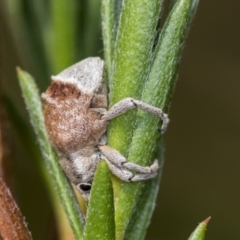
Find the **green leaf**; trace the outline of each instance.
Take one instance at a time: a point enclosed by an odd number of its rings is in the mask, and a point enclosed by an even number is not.
[[[6,14],[3,15],[4,19],[10,32],[13,39],[14,48],[17,53],[18,57],[20,57],[21,61],[25,66],[29,66],[29,61],[31,67],[39,77],[41,80],[39,83],[41,87],[45,87],[48,82],[47,75],[48,77],[48,63],[46,62],[46,58],[44,46],[42,40],[42,36],[44,33],[41,28],[36,27],[36,18],[38,18],[40,12],[39,8],[39,4],[34,1],[35,6],[38,5],[38,12],[37,16],[30,11],[31,8],[26,1],[20,1],[11,0],[7,1],[1,1],[1,8]],[[38,0],[36,2],[44,2]]]
[[[59,196],[68,218],[76,239],[82,239],[83,231],[83,225],[84,221],[79,208],[76,198],[74,194],[71,186],[67,180],[60,167],[58,163],[57,157],[51,146],[45,129],[43,113],[42,112],[42,105],[38,90],[36,85],[32,77],[26,72],[18,68],[17,71],[20,85],[27,109],[29,113],[31,122],[38,140],[45,163],[52,180],[52,181]]]
[[[110,99],[110,106],[126,97],[132,97],[140,100],[140,98],[147,70],[149,60],[151,57],[151,51],[153,47],[155,36],[155,32],[158,21],[161,3],[161,0],[146,1],[144,0],[124,0],[123,7],[120,17],[120,19],[116,42],[115,53],[112,69],[112,73],[109,77]],[[118,150],[125,156],[131,140],[133,126],[136,118],[136,111],[133,110],[111,121],[108,133],[108,141],[110,146]]]
[[[104,51],[105,67],[107,74],[107,81],[109,76],[111,75],[111,70],[113,59],[114,53],[114,49],[115,35],[116,29],[114,8],[115,0],[102,0],[101,16],[102,18],[102,33],[103,37]]]
[[[81,37],[83,40],[83,46],[80,47],[82,47],[83,55],[86,57],[92,56],[96,54],[96,53],[99,54],[99,49],[102,49],[101,32],[101,14],[100,16],[101,1],[99,0],[88,0],[83,4],[85,4],[84,13],[84,23],[83,21],[84,26]]]
[[[115,232],[114,213],[113,192],[112,185],[110,177],[110,173],[106,161],[101,161],[98,166],[97,170],[95,174],[93,183],[91,191],[90,201],[88,206],[87,219],[85,233],[85,240],[101,239],[102,240],[115,240]]]
[[[163,141],[160,143],[158,156],[159,158],[160,171],[157,177],[156,177],[146,182],[145,187],[144,185],[143,193],[141,194],[139,202],[137,204],[130,222],[127,228],[126,233],[124,237],[125,240],[132,239],[143,240],[146,234],[147,228],[149,225],[151,220],[152,214],[154,210],[158,192],[159,188],[159,184],[162,173],[163,161],[164,154],[163,153]]]
[[[185,39],[188,28],[198,2],[194,0],[178,0],[174,6],[165,23],[158,42],[156,48],[149,75],[142,94],[142,101],[163,109],[166,111],[169,107],[177,75],[180,55],[184,39]],[[132,141],[130,144],[128,156],[128,160],[142,165],[147,165],[154,159],[159,139],[159,120],[154,116],[144,111],[138,110],[137,121],[133,132],[130,131],[127,126],[134,127],[129,123],[125,122],[124,127],[131,133]],[[118,195],[118,200],[116,203],[116,215],[117,239],[122,239],[124,233],[143,188],[143,183],[137,182],[139,183],[122,183]],[[117,125],[117,129],[114,136],[117,143],[113,142],[115,147],[115,145],[122,147],[118,149],[123,149],[123,147],[120,142],[126,140],[122,134],[130,136]]]
[[[51,0],[50,3],[51,14],[52,20],[49,29],[48,33],[50,38],[49,43],[48,52],[51,59],[52,68],[54,73],[58,73],[60,71],[73,64],[77,60],[75,55],[76,51],[76,34],[77,26],[76,28],[77,18],[77,1],[75,0],[70,1],[66,0]]]
[[[207,225],[211,217],[208,217],[207,219],[200,223],[191,235],[188,240],[204,240],[205,238],[205,234]]]
[[[151,57],[151,52],[154,44],[155,32],[160,12],[161,0],[148,1],[140,0],[125,0],[122,6],[122,11],[120,15],[120,19],[114,51],[115,55],[112,64],[112,71],[109,77],[110,99],[110,106],[126,97],[132,97],[140,100],[141,93],[147,70],[149,60]],[[133,126],[136,119],[136,111],[133,110],[111,121],[108,133],[108,144],[115,149],[121,152],[122,156],[127,156],[127,150],[131,141]],[[122,228],[125,228],[127,221],[121,222],[121,219],[118,219],[118,212],[115,217],[117,233],[122,234]],[[116,196],[118,191],[119,181],[117,180],[113,182],[114,189]]]

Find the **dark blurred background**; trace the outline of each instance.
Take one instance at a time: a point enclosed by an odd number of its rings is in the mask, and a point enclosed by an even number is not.
[[[216,239],[220,240],[233,239],[240,239],[240,190],[239,186],[240,180],[240,113],[239,109],[240,95],[240,1],[215,1],[201,0],[186,43],[180,68],[180,73],[170,111],[171,122],[166,135],[166,148],[165,163],[158,201],[151,226],[148,232],[148,239],[154,240],[161,239],[168,240],[187,239],[190,231],[201,221],[209,216],[213,217],[209,223],[206,239]]]
[[[206,239],[216,239],[220,240],[233,239],[240,239],[240,211],[239,207],[240,197],[240,190],[239,186],[240,178],[240,113],[239,108],[240,96],[239,92],[240,82],[240,1],[215,1],[201,0],[199,7],[184,48],[178,81],[170,112],[171,123],[166,134],[166,147],[165,164],[155,213],[146,239],[151,240],[170,240],[187,239],[198,223],[210,216],[212,217],[209,224]],[[10,136],[8,140],[12,157],[16,159],[14,163],[15,175],[24,172],[24,177],[15,184],[15,195],[24,188],[28,195],[18,197],[18,201],[25,216],[31,230],[36,232],[34,239],[41,239],[41,232],[50,224],[52,216],[46,191],[40,187],[42,183],[38,181],[37,163],[32,164],[30,155],[24,150],[23,141],[13,124],[9,127]],[[1,15],[1,64],[2,89],[12,100],[21,113],[27,118],[15,73],[15,66],[21,64],[12,38],[2,11]],[[31,219],[36,219],[36,211],[43,214],[49,215],[49,222],[39,223],[38,227],[31,225]],[[41,198],[41,204],[35,205],[39,198]],[[31,199],[26,206],[26,198]],[[34,70],[28,70],[34,75]],[[47,87],[43,84],[41,90]]]

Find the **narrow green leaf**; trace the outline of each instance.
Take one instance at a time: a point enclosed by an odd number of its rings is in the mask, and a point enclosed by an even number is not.
[[[125,0],[122,4],[122,10],[120,15],[118,28],[114,52],[115,56],[113,62],[111,75],[109,77],[110,101],[110,106],[126,97],[132,97],[138,99],[140,99],[149,61],[151,57],[151,51],[153,47],[155,36],[162,0],[147,1],[143,0]],[[108,144],[119,151],[126,157],[128,148],[131,141],[133,126],[136,119],[136,111],[133,110],[111,121],[108,133]],[[122,219],[118,217],[119,213],[116,212],[115,216],[117,236],[122,234],[128,221],[124,218],[122,223]],[[114,178],[114,190],[117,196],[119,181]],[[129,192],[127,193],[131,195],[133,193]],[[121,213],[123,209],[119,209]],[[130,219],[128,215],[126,219]],[[117,205],[115,209],[118,209]]]
[[[51,146],[47,136],[44,123],[44,119],[42,111],[42,106],[41,101],[37,87],[32,77],[26,72],[18,68],[17,71],[21,89],[25,102],[27,108],[29,113],[31,122],[38,140],[46,166],[51,177],[54,185],[59,196],[68,218],[76,239],[82,239],[83,231],[83,225],[84,221],[79,208],[76,198],[70,185],[59,166],[58,162],[57,157]]]
[[[102,19],[102,30],[104,49],[105,68],[107,73],[106,80],[108,81],[109,85],[113,85],[109,81],[110,76],[112,76],[112,66],[114,55],[114,50],[116,39],[117,31],[119,26],[119,22],[122,4],[122,0],[103,0],[102,3],[101,15]]]
[[[123,3],[123,0],[114,0],[115,3],[114,4],[115,20],[115,27],[116,29],[114,38],[116,41],[116,36],[117,30],[119,26],[120,17]]]
[[[6,14],[3,14],[4,21],[7,25],[13,39],[13,43],[22,63],[26,66],[28,66],[30,61],[31,61],[30,65],[34,72],[38,75],[41,80],[40,85],[40,87],[44,87],[48,81],[46,77],[48,74],[48,67],[46,61],[46,57],[44,54],[43,48],[41,40],[41,37],[37,38],[41,34],[38,28],[34,27],[33,21],[28,19],[34,18],[31,13],[27,14],[25,11],[29,10],[26,3],[22,1],[9,0],[7,1],[1,1],[1,10]],[[33,33],[38,30],[38,34]]]
[[[27,3],[29,6],[30,11],[34,14],[35,22],[36,25],[37,23],[37,26],[42,28],[42,32],[44,32],[44,28],[45,28],[47,23],[49,23],[49,18],[50,18],[49,14],[49,10],[47,2],[39,0],[35,0],[34,2],[30,0],[27,0]]]
[[[161,3],[161,0],[146,1],[144,0],[125,0],[122,5],[122,11],[120,17],[119,27],[117,33],[116,46],[114,50],[115,54],[113,63],[113,71],[109,79],[110,97],[110,106],[126,97],[132,97],[138,99],[140,99],[142,88],[144,82],[149,61],[155,38],[155,32],[158,21]],[[110,146],[118,150],[125,156],[127,156],[127,149],[128,149],[132,134],[132,130],[136,116],[136,111],[133,110],[111,121],[109,130],[108,131],[108,141]]]
[[[49,57],[51,57],[52,68],[54,73],[57,73],[62,70],[71,65],[75,62],[76,57],[75,55],[76,51],[75,46],[76,48],[76,25],[77,5],[77,1],[75,0],[70,1],[66,0],[50,0],[50,9],[52,20],[48,33],[50,38],[49,47],[48,52],[49,50]]]
[[[37,11],[38,13],[33,12],[32,1],[27,2],[23,3],[21,11],[21,15],[24,20],[24,26],[26,27],[25,34],[25,40],[27,43],[27,47],[31,50],[32,56],[27,60],[32,62],[36,61],[35,66],[37,72],[38,70],[38,78],[42,80],[38,83],[40,87],[45,88],[49,81],[49,62],[47,61],[48,57],[46,51],[44,43],[45,43],[45,26],[49,26],[48,22],[44,25],[42,25],[42,19],[39,22],[41,9],[45,9],[45,17],[42,17],[45,21],[49,20],[49,15],[47,9],[41,4],[37,4],[38,0],[34,2],[35,7],[38,7]],[[21,49],[21,44],[20,47]]]
[[[124,237],[125,240],[132,239],[143,240],[146,234],[147,228],[149,226],[154,209],[157,196],[159,188],[159,184],[162,173],[163,163],[163,151],[163,142],[161,142],[159,148],[159,154],[158,152],[160,170],[157,176],[157,177],[154,178],[146,182],[142,193],[134,211],[133,215],[127,228],[126,233]]]
[[[178,0],[168,17],[165,23],[158,42],[149,75],[143,90],[142,101],[163,109],[168,110],[174,87],[178,70],[178,65],[182,47],[189,25],[190,19],[192,19],[192,15],[195,11],[198,1],[194,0]],[[136,127],[133,132],[132,141],[129,148],[128,160],[131,162],[135,162],[141,165],[148,165],[154,158],[160,136],[159,135],[159,120],[154,116],[144,111],[138,110]],[[116,216],[115,218],[117,223],[117,239],[122,239],[125,230],[143,188],[143,183],[137,182],[139,183],[121,183],[121,189],[118,195],[118,200],[116,206]],[[116,136],[116,140],[122,139],[121,134],[119,139]]]
[[[208,217],[207,219],[200,223],[191,235],[188,240],[204,240],[205,238],[205,234],[207,226],[208,223],[211,217]]]
[[[85,2],[84,17],[84,28],[82,33],[83,45],[83,52],[85,57],[87,57],[95,55],[102,49],[102,45],[100,46],[102,43],[101,38],[101,14],[100,16],[101,1],[99,0],[89,0]]]
[[[104,51],[105,67],[107,74],[107,81],[109,76],[111,75],[111,69],[113,58],[114,50],[114,46],[115,38],[114,40],[116,28],[115,27],[115,13],[114,15],[115,0],[102,0],[101,16],[102,18],[102,33],[103,37]]]
[[[33,1],[32,0],[28,0],[29,10],[29,11],[28,15],[32,17],[32,21],[28,21],[32,23],[33,30],[34,29],[37,33],[35,37],[36,38],[40,41],[41,41],[41,49],[38,50],[41,51],[44,56],[44,66],[48,72],[47,72],[46,76],[49,76],[49,72],[51,63],[51,52],[48,52],[49,50],[52,46],[49,46],[50,40],[50,36],[52,36],[52,29],[50,28],[51,24],[51,19],[49,5],[47,2],[41,0],[37,0]],[[49,79],[45,77],[45,79],[41,79],[40,83],[43,82],[47,84],[48,84]],[[38,66],[38,70],[42,71],[44,69],[40,66]],[[46,86],[45,84],[44,89]],[[32,42],[34,42],[33,39]]]
[[[101,161],[98,166],[97,170],[95,174],[93,183],[91,191],[91,195],[87,215],[87,219],[85,233],[85,240],[101,239],[102,240],[114,240],[115,238],[114,210],[113,193],[112,185],[110,177],[110,173],[107,165],[105,161]]]

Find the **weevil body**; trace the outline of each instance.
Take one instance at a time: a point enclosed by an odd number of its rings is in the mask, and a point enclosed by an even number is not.
[[[88,200],[95,171],[100,160],[103,159],[107,162],[112,173],[125,181],[139,181],[152,178],[156,175],[158,167],[157,159],[150,167],[143,167],[133,163],[128,162],[119,152],[106,146],[106,139],[104,134],[107,127],[107,121],[125,113],[128,110],[138,107],[151,113],[163,119],[162,132],[165,131],[169,120],[167,116],[162,110],[137,100],[130,98],[126,98],[115,104],[112,108],[107,111],[107,93],[103,75],[104,61],[97,57],[92,57],[81,61],[63,71],[57,75],[52,77],[52,83],[44,94],[43,92],[45,125],[51,142],[58,154],[60,163],[66,174],[73,184],[75,184],[86,200]],[[135,175],[130,171],[136,171]]]

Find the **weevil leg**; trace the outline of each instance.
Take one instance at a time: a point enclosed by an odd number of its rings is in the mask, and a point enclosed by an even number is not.
[[[161,128],[161,132],[164,133],[166,130],[169,120],[168,115],[166,114],[160,109],[138,100],[136,100],[132,98],[125,98],[112,106],[109,110],[103,117],[106,120],[110,120],[114,118],[123,114],[129,110],[133,109],[133,108],[137,107],[148,112],[153,114],[162,119],[163,123]]]
[[[109,168],[113,174],[122,180],[126,182],[131,182],[142,181],[154,178],[157,174],[157,172],[150,173],[146,173],[138,174],[135,175],[131,172],[123,167],[119,167],[114,164],[106,158],[104,158],[107,163],[109,167]]]
[[[131,180],[134,176],[132,172],[128,171],[128,170],[121,167],[121,168],[117,166],[110,161],[106,158],[103,159],[107,162],[107,163],[109,167],[109,168],[112,173],[113,174],[122,180],[126,182],[130,182]]]
[[[157,171],[159,167],[158,165],[158,161],[156,159],[154,162],[151,166],[144,167],[134,163],[128,162],[126,158],[121,155],[118,151],[111,148],[107,146],[100,146],[99,148],[101,152],[105,157],[105,161],[107,162],[112,173],[124,181],[140,181],[150,179],[156,176],[157,175]],[[134,175],[131,171],[133,171],[138,173]]]
[[[154,178],[157,174],[157,172],[153,172],[155,173],[147,174],[138,174],[134,175],[134,176],[131,180],[132,182],[143,181]]]

